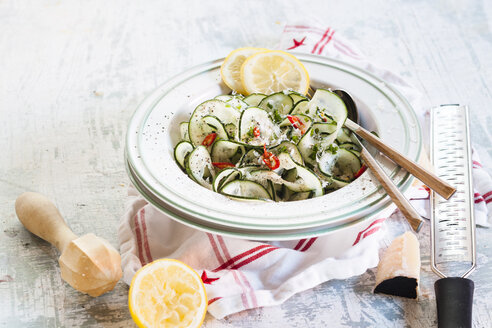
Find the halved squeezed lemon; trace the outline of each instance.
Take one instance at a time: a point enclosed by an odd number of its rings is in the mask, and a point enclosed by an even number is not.
[[[230,88],[235,91],[239,93],[244,94],[244,90],[241,81],[241,67],[245,60],[250,56],[256,53],[261,52],[268,51],[268,49],[260,48],[248,47],[244,47],[233,50],[226,58],[221,66],[221,76],[225,84]]]
[[[143,328],[160,327],[200,327],[203,322],[207,308],[207,298],[204,286],[197,272],[182,262],[171,259],[160,259],[148,264],[137,271],[132,281],[129,292],[129,309],[132,317],[138,326]]]
[[[259,52],[248,57],[241,66],[241,80],[244,92],[247,95],[254,93],[270,94],[286,90],[290,90],[295,91],[303,95],[307,93],[309,86],[309,75],[303,64],[294,56],[284,51],[268,51],[266,52]]]

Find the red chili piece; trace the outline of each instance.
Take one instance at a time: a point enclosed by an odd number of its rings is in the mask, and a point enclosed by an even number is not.
[[[215,140],[217,136],[217,134],[215,133],[210,133],[210,134],[206,136],[202,143],[203,146],[207,146],[207,147],[211,145]]]
[[[212,165],[218,168],[218,169],[222,169],[231,167],[235,167],[236,166],[232,163],[228,162],[212,162]]]
[[[354,179],[359,177],[361,175],[366,171],[367,167],[365,164],[363,164],[357,173],[354,175]]]
[[[260,129],[258,127],[254,127],[253,131],[254,137],[259,137],[260,135]]]
[[[264,148],[263,161],[267,167],[268,166],[271,170],[273,170],[277,169],[280,165],[279,158],[272,153],[267,151],[266,148],[266,144],[263,145]]]
[[[289,115],[287,117],[290,122],[294,128],[299,129],[300,129],[302,134],[304,134],[305,133],[304,124],[297,116],[293,116]]]

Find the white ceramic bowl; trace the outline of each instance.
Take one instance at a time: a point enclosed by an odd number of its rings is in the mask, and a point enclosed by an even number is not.
[[[244,238],[264,240],[301,238],[335,233],[356,234],[362,228],[370,224],[377,214],[392,203],[368,171],[346,187],[321,197],[295,202],[245,202],[233,200],[202,187],[190,179],[176,164],[173,157],[173,149],[179,138],[178,123],[188,120],[196,106],[206,100],[231,91],[221,82],[220,73],[221,59],[192,68],[173,78],[150,94],[137,109],[130,121],[127,134],[125,156],[129,177],[143,196],[157,208],[170,217],[183,223],[206,231]],[[359,109],[361,125],[368,129],[377,131],[381,138],[412,159],[417,161],[421,150],[421,132],[417,118],[410,105],[400,93],[380,79],[369,73],[346,63],[322,57],[303,54],[296,54],[309,72],[312,86],[345,90],[353,96]],[[403,192],[412,184],[410,175],[379,154],[376,158]]]

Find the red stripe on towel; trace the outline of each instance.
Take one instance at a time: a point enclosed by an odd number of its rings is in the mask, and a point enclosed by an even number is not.
[[[273,246],[267,245],[262,245],[255,247],[235,256],[236,257],[231,258],[224,262],[220,266],[213,270],[211,271],[216,272],[225,269],[226,269],[231,266],[237,261],[241,259],[246,256],[265,248],[271,247]]]
[[[208,305],[210,305],[216,301],[222,298],[223,297],[217,297],[213,298],[208,301]]]
[[[134,217],[135,233],[137,241],[137,250],[139,259],[141,264],[144,265],[146,264],[144,259],[142,247],[142,240],[139,222],[138,215],[139,217],[139,213],[136,213]]]
[[[317,42],[313,48],[314,49],[310,52],[313,54],[315,53],[319,45],[325,38],[329,32],[330,30],[330,28],[328,28],[323,35],[321,39]]]
[[[482,195],[482,196],[484,199],[490,197],[488,196],[492,196],[492,191],[490,191]]]
[[[239,285],[243,292],[242,291],[241,297],[243,304],[243,306],[247,309],[251,308],[248,301],[246,294],[248,292],[247,287],[247,285],[242,283],[247,279],[245,278],[243,273],[239,273],[241,274],[241,279],[239,278],[238,273],[239,272],[233,271],[232,270],[232,274],[237,284]],[[224,240],[221,236],[217,235],[216,237],[227,261],[229,261],[231,257]],[[242,278],[243,282],[241,280]]]
[[[284,29],[284,30],[289,28],[292,29],[298,29],[309,30],[313,30],[321,32],[325,31],[324,30],[320,28],[310,26],[300,25],[286,25]]]
[[[376,226],[378,227],[375,227],[364,233],[363,237],[361,238],[363,239],[371,235],[376,232],[380,229],[380,226]]]
[[[272,246],[271,248],[267,249],[264,250],[254,255],[235,265],[232,268],[230,268],[235,270],[240,268],[256,260],[273,251],[279,248],[275,247]]]
[[[145,219],[145,207],[141,209],[140,214],[140,220],[143,230],[143,240],[145,253],[147,257],[148,263],[152,262],[153,260],[152,256],[151,255],[150,248],[149,244],[148,239],[147,229]]]
[[[301,239],[294,248],[294,250],[299,250],[306,240],[307,239]]]
[[[360,58],[360,55],[357,53],[347,45],[343,43],[343,42],[338,39],[336,39],[333,43],[341,48],[342,48],[351,55],[355,58]]]
[[[317,239],[317,237],[313,238],[311,238],[304,247],[304,248],[299,251],[304,252],[308,250]]]
[[[476,204],[480,203],[484,201],[484,199],[481,195],[480,193],[475,192],[474,195],[474,203]]]
[[[363,240],[363,234],[371,228],[376,224],[384,222],[385,218],[380,218],[382,219],[378,219],[372,222],[367,228],[363,230],[358,233],[357,237],[352,246],[354,246],[358,243],[359,243],[362,238]]]
[[[336,31],[332,31],[332,32],[329,37],[328,37],[326,41],[320,48],[318,52],[318,54],[321,54],[325,46],[329,43],[333,36],[335,32]]]
[[[212,235],[208,233],[207,234],[208,237],[213,250],[218,261],[219,265],[225,262],[224,261],[224,260],[218,249],[218,247]]]

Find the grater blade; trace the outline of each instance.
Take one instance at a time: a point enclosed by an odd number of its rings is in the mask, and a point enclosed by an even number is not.
[[[468,107],[457,105],[442,105],[431,109],[431,161],[434,167],[436,175],[443,179],[455,187],[457,191],[450,199],[446,200],[434,192],[431,193],[431,244],[432,248],[431,257],[431,265],[434,272],[443,278],[451,276],[467,277],[475,268],[476,263],[475,244],[475,226],[473,212],[474,195],[473,194],[471,168],[471,153],[468,112]]]

